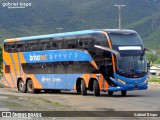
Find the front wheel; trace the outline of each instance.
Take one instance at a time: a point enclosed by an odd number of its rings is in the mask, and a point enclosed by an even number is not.
[[[22,93],[26,93],[27,91],[26,86],[23,81],[22,79],[21,79],[18,84],[18,90]]]
[[[121,95],[124,96],[126,96],[127,91],[121,91]]]
[[[99,85],[97,80],[94,80],[93,87],[95,97],[96,96],[100,96],[100,94]]]

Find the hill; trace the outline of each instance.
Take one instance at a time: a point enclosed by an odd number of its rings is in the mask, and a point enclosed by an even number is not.
[[[6,38],[20,37],[25,36],[30,36],[34,35],[55,33],[58,32],[57,27],[63,27],[63,31],[62,29],[61,32],[75,31],[77,30],[101,28],[118,28],[118,8],[113,6],[116,4],[125,4],[126,6],[122,8],[122,28],[130,29],[134,29],[139,33],[142,38],[144,42],[146,47],[160,49],[160,33],[159,35],[160,29],[160,1],[156,0],[16,0],[16,2],[20,3],[31,3],[31,6],[23,9],[10,9],[2,5],[5,3],[13,3],[13,0],[0,0],[0,37],[1,41]]]

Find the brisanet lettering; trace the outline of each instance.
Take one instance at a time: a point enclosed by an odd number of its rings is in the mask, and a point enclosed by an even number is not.
[[[41,55],[34,55],[36,54],[32,55],[30,53],[30,61],[36,61],[47,60],[47,54]]]

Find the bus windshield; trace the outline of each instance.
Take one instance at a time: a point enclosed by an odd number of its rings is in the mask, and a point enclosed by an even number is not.
[[[135,77],[135,76],[140,77],[138,75],[144,76],[142,75],[145,74],[146,74],[147,70],[147,62],[146,57],[144,54],[143,56],[141,55],[137,56],[123,56],[122,55],[121,60],[118,64],[118,70],[117,72],[122,75],[123,73],[123,75],[128,77],[128,75],[131,77]],[[135,75],[133,76],[131,75]]]
[[[114,45],[124,45],[122,46],[127,45],[142,45],[142,42],[138,34],[136,33],[109,33],[109,36],[111,40],[113,46]]]

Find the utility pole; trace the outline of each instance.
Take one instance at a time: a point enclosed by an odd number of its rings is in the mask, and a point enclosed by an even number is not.
[[[127,5],[114,5],[114,6],[119,8],[119,29],[121,29],[121,7],[125,7]]]
[[[58,30],[59,34],[63,28],[56,28]]]

